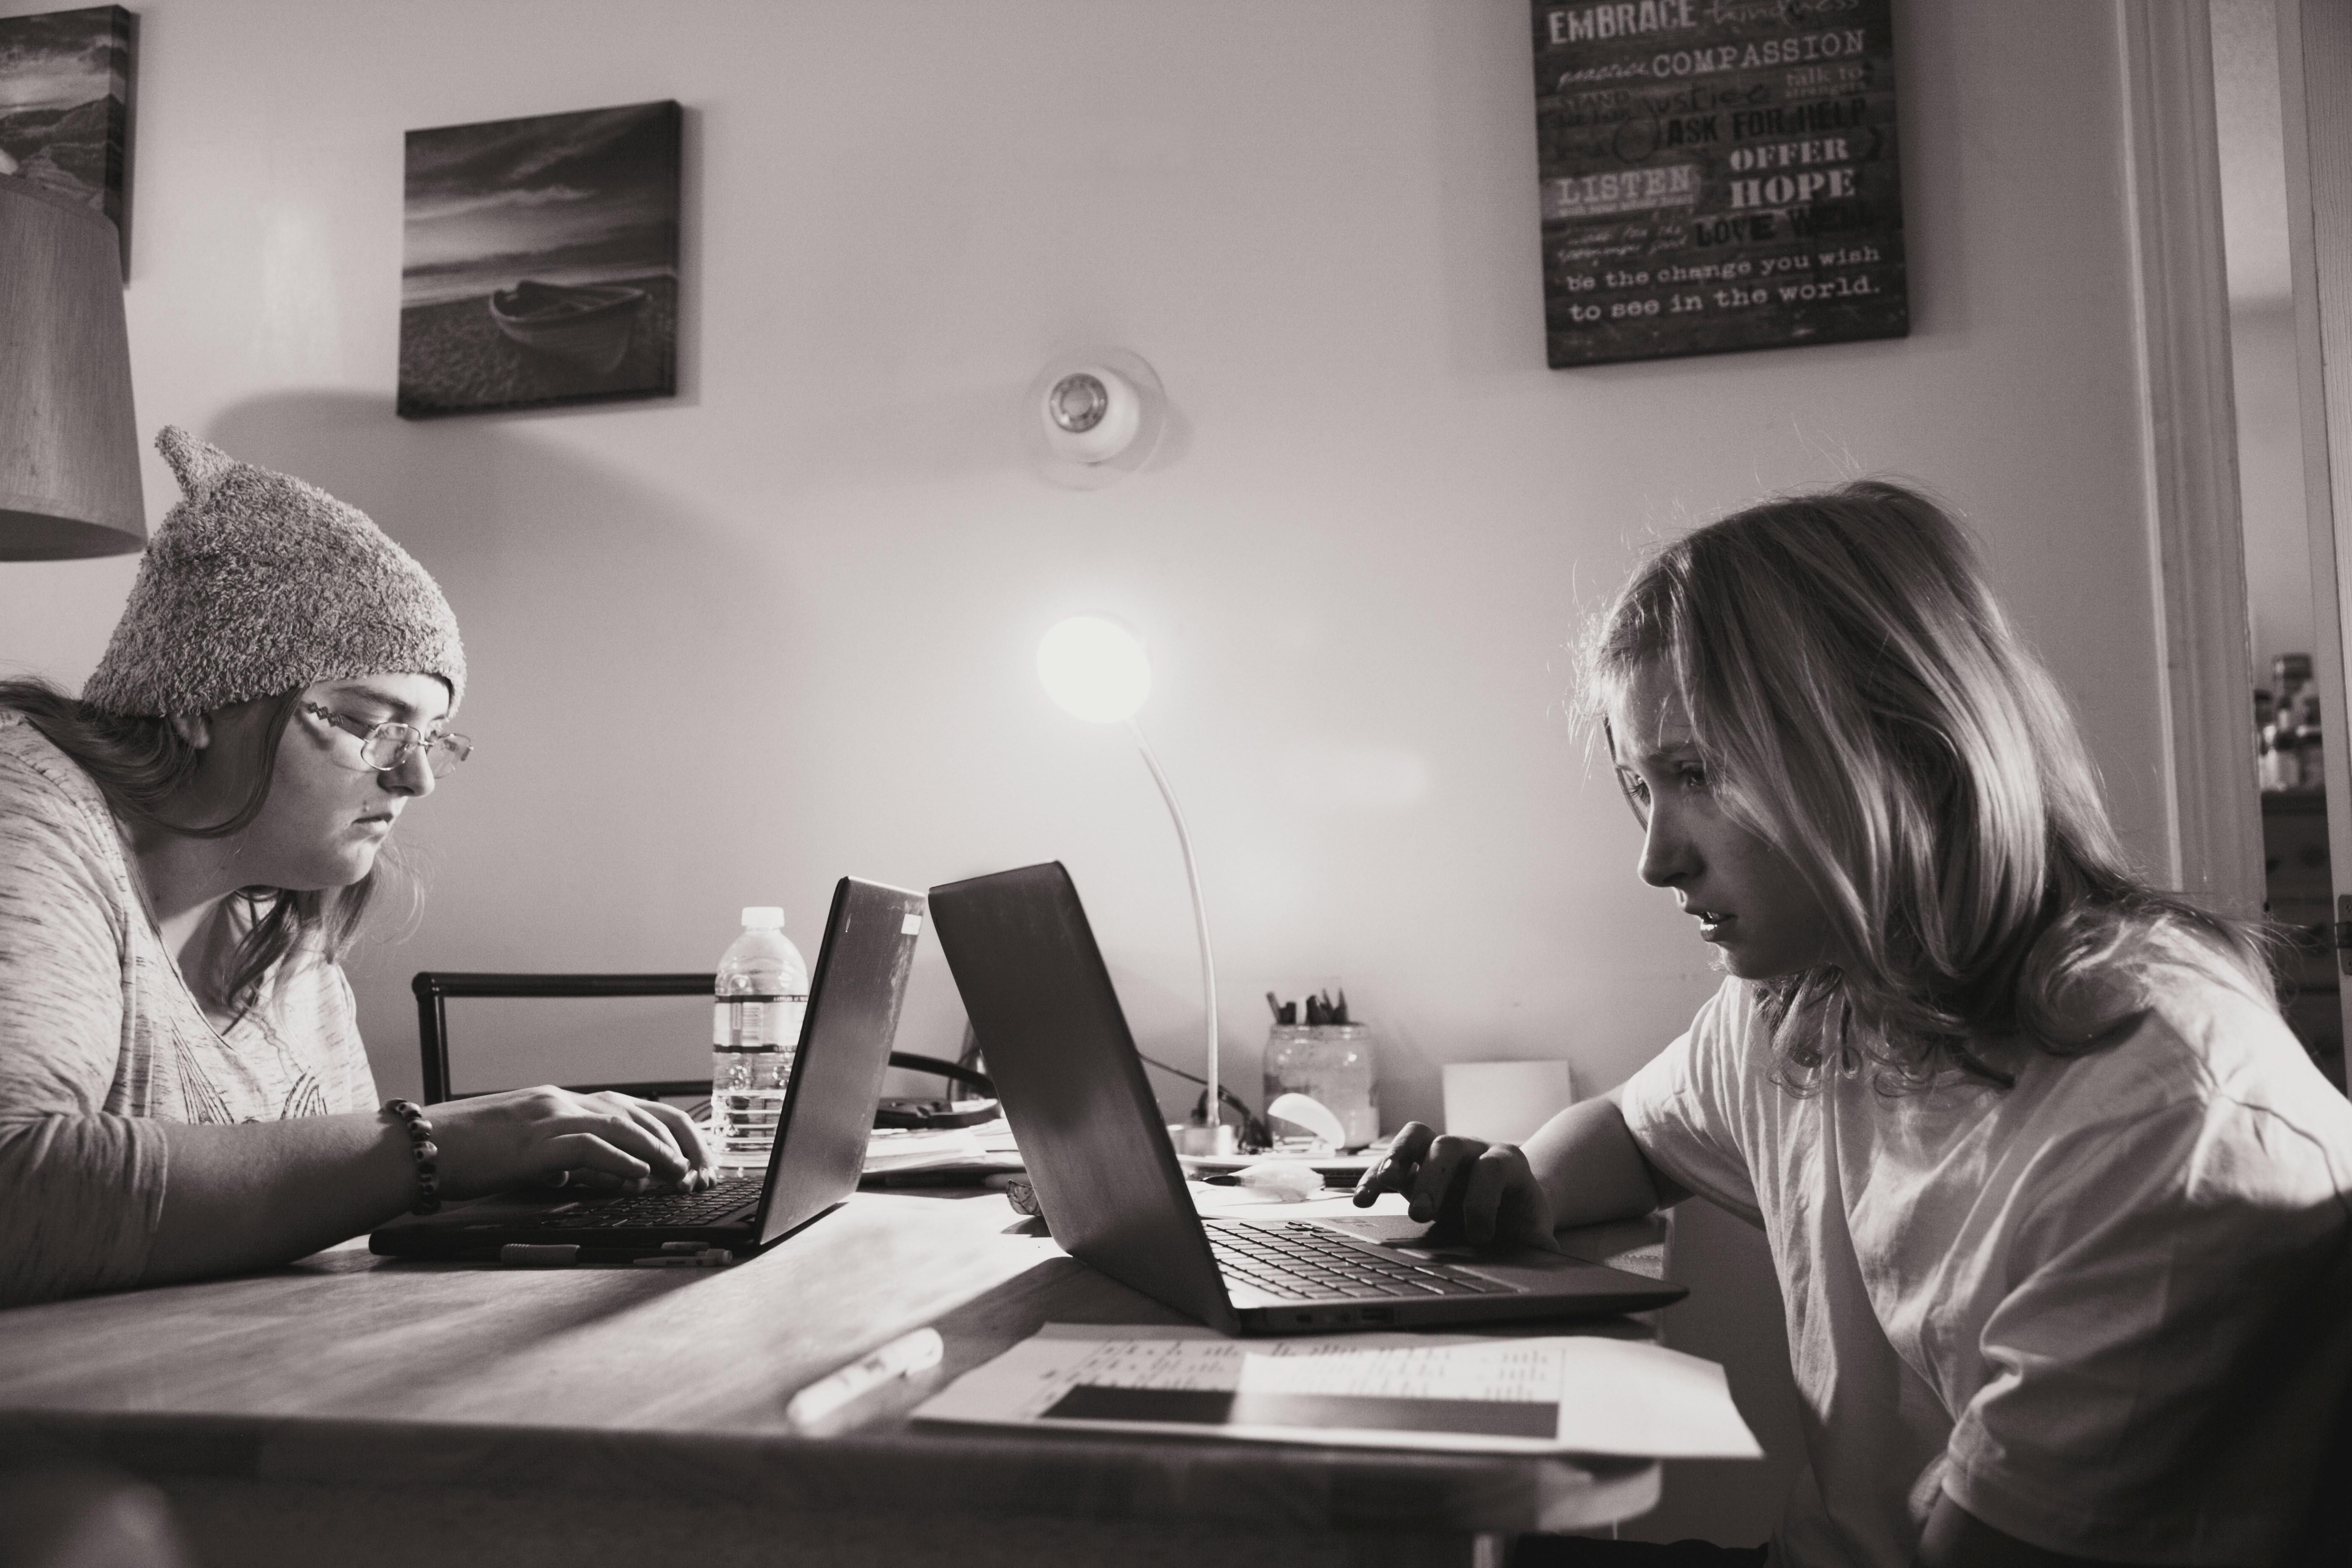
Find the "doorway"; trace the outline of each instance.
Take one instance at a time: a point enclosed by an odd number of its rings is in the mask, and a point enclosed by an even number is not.
[[[2344,712],[2343,696],[2319,690],[2321,630],[2315,624],[2283,124],[2277,0],[2210,0],[2210,17],[2250,628],[2257,685],[2247,714],[2253,736],[2248,760],[2260,777],[2267,910],[2294,939],[2282,997],[2290,1025],[2338,1089],[2346,1086],[2342,995],[2334,943],[2334,879],[2324,777],[2326,748],[2345,743],[2323,715]]]

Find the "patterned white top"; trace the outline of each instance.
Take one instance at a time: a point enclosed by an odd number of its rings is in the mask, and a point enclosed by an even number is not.
[[[291,955],[264,982],[263,1002],[222,1033],[208,1021],[163,944],[132,878],[123,831],[90,777],[16,712],[0,710],[0,1305],[133,1284],[143,1268],[168,1178],[167,1145],[159,1122],[247,1122],[370,1110],[377,1102],[348,984],[339,967],[312,952]]]

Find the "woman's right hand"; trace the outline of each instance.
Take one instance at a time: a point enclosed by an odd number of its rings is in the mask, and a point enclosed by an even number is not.
[[[170,1176],[141,1279],[149,1284],[281,1263],[382,1225],[416,1200],[417,1189],[406,1126],[380,1112],[352,1112],[255,1123],[165,1123]],[[543,1087],[446,1101],[426,1108],[442,1196],[463,1199],[542,1183],[636,1191],[661,1183],[698,1191],[716,1180],[703,1142],[677,1108],[613,1092],[583,1093]]]
[[[1430,1239],[1437,1244],[1500,1242],[1559,1251],[1549,1200],[1518,1147],[1434,1132],[1428,1125],[1414,1121],[1399,1131],[1385,1156],[1367,1171],[1353,1195],[1357,1206],[1370,1206],[1381,1192],[1405,1194],[1412,1218],[1433,1226]]]
[[[665,1184],[698,1190],[715,1180],[709,1153],[690,1120],[676,1107],[611,1091],[583,1093],[543,1086],[442,1102],[425,1109],[436,1144],[441,1193],[451,1199],[469,1197],[539,1184],[561,1184],[577,1178],[583,1185],[636,1190]]]

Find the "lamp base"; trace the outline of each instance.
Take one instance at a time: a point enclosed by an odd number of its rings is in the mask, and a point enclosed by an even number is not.
[[[1181,1154],[1194,1156],[1222,1156],[1234,1154],[1236,1150],[1236,1129],[1229,1124],[1221,1123],[1213,1127],[1204,1125],[1186,1125],[1180,1130],[1177,1139],[1177,1152]]]

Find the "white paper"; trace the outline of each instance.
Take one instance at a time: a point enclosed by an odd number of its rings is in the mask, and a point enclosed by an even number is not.
[[[1204,1329],[1049,1325],[994,1361],[966,1374],[915,1412],[918,1420],[1178,1434],[1198,1436],[1488,1452],[1601,1454],[1664,1458],[1762,1458],[1760,1449],[1730,1399],[1720,1366],[1658,1346],[1596,1336],[1496,1337],[1460,1335],[1350,1334],[1262,1341],[1232,1340]],[[1079,1387],[1373,1396],[1398,1399],[1558,1403],[1556,1431],[1549,1437],[1317,1426],[1298,1426],[1124,1420],[1042,1420],[1045,1412]]]
[[[1555,1342],[1505,1340],[1476,1343],[1367,1349],[1349,1344],[1314,1344],[1297,1353],[1247,1353],[1242,1358],[1238,1389],[1253,1392],[1379,1396],[1405,1399],[1448,1399],[1489,1402],[1549,1403],[1559,1398],[1562,1371]]]
[[[1005,1123],[1000,1119],[971,1128],[925,1129],[877,1129],[871,1131],[863,1169],[867,1173],[892,1173],[996,1163],[1017,1169],[1020,1158]]]

